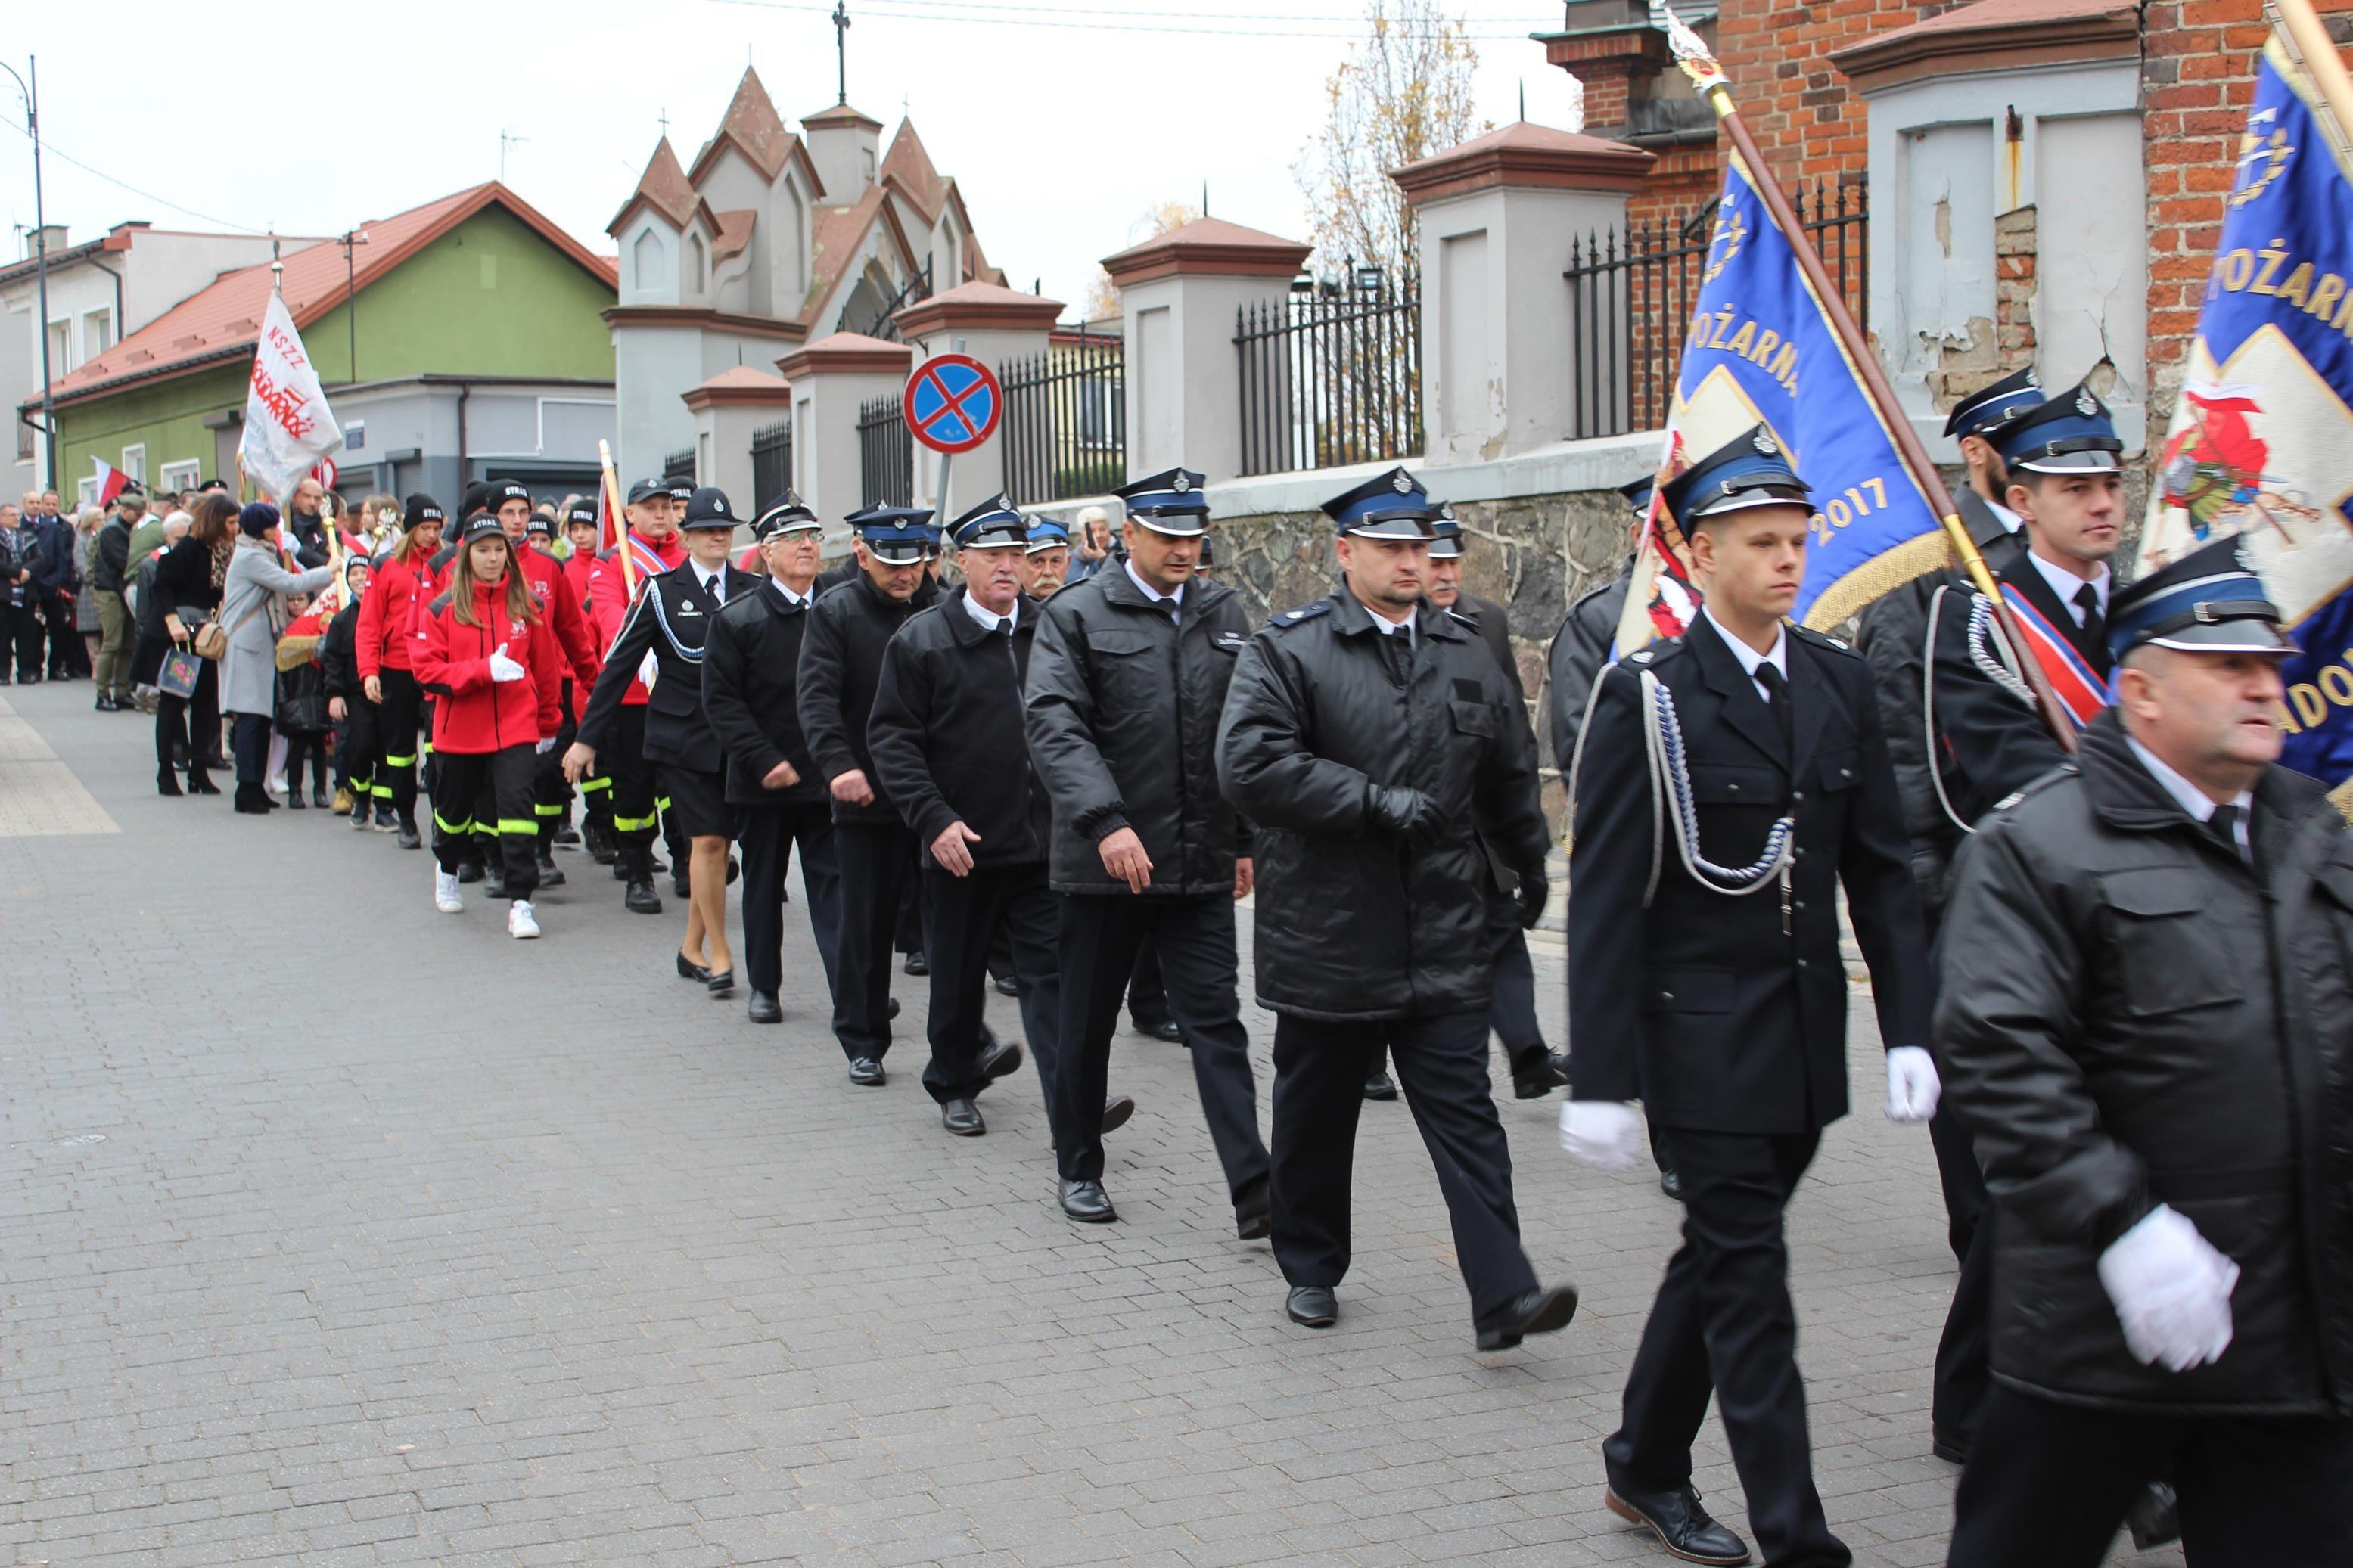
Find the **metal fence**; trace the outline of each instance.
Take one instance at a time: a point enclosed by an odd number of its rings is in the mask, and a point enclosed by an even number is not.
[[[1570,437],[1600,437],[1665,426],[1679,375],[1683,348],[1715,237],[1716,203],[1712,201],[1685,216],[1643,220],[1573,241],[1565,278],[1570,292],[1570,342],[1575,413]],[[1859,323],[1868,330],[1868,185],[1858,176],[1852,184],[1801,185],[1793,193],[1793,206],[1833,282]]]
[[[790,418],[754,430],[750,442],[754,497],[753,517],[757,517],[782,498],[791,486],[793,471],[793,432]]]
[[[854,290],[838,316],[835,331],[859,333],[894,342],[902,341],[900,329],[894,319],[899,310],[930,297],[932,291],[931,261],[927,258],[920,268],[911,275],[893,295],[867,305],[868,290]]]
[[[684,480],[691,485],[696,481],[695,450],[691,447],[669,453],[664,459],[662,477],[666,481]]]
[[[857,428],[860,441],[862,504],[869,507],[881,504],[912,505],[913,489],[913,445],[898,395],[887,395],[862,402]]]
[[[1318,468],[1418,455],[1424,447],[1419,293],[1416,278],[1393,283],[1376,269],[1350,268],[1340,281],[1316,281],[1286,296],[1238,308],[1237,331],[1243,475]]]
[[[1004,393],[1003,436],[1007,481],[1010,493],[1023,502],[1060,500],[1113,490],[1125,482],[1126,446],[1124,339],[1120,332],[1094,333],[1082,327],[1075,333],[1060,333],[1043,354],[1007,362],[998,370]]]

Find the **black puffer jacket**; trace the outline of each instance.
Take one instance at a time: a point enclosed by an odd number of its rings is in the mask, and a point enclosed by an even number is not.
[[[1097,846],[1122,826],[1135,830],[1154,868],[1147,895],[1230,893],[1237,854],[1249,854],[1249,832],[1218,786],[1215,736],[1238,658],[1250,635],[1249,619],[1233,587],[1196,579],[1184,587],[1181,621],[1149,601],[1124,571],[1099,574],[1057,593],[1043,606],[1027,686],[1026,725],[1030,757],[1055,806],[1050,880],[1058,893],[1126,894],[1127,885],[1106,872]]]
[[[828,796],[801,731],[797,699],[797,670],[813,605],[787,602],[772,583],[765,583],[728,602],[712,620],[705,637],[702,691],[704,714],[726,754],[726,797],[730,804],[751,805],[814,805]],[[776,790],[765,787],[764,779],[779,763],[790,763],[799,782]]]
[[[1547,843],[1530,731],[1496,662],[1466,621],[1424,604],[1418,612],[1409,681],[1396,679],[1368,612],[1342,587],[1327,599],[1280,615],[1243,648],[1219,729],[1217,753],[1223,791],[1254,824],[1256,996],[1262,1006],[1321,1019],[1367,1019],[1485,1011],[1492,991],[1484,835],[1523,876],[1542,877]],[[1368,818],[1367,784],[1412,786],[1435,801],[1444,824],[1437,841],[1419,850]]]
[[[1925,637],[1929,605],[1940,586],[1956,582],[1964,589],[1957,606],[1948,604],[1944,616],[1966,621],[1968,578],[1957,570],[1930,574],[1883,595],[1863,611],[1857,624],[1855,647],[1871,667],[1889,754],[1904,803],[1905,826],[1913,846],[1912,868],[1931,933],[1941,915],[1951,858],[1962,836],[1939,804],[1929,763],[1930,749],[1924,725]],[[1959,512],[1991,572],[1997,576],[2022,559],[2027,550],[2023,529],[2013,535],[1974,491],[1964,489],[1955,493]]]
[[[867,742],[868,724],[886,645],[911,616],[940,600],[938,584],[926,575],[909,601],[893,601],[863,573],[831,589],[820,589],[804,636],[797,695],[801,730],[824,785],[851,770],[863,772],[875,797],[862,806],[835,797],[831,809],[836,824],[898,826],[901,819],[872,764]]]
[[[1948,1100],[1972,1130],[1996,1208],[1991,1369],[2008,1385],[2070,1404],[2148,1412],[2353,1415],[2353,837],[2317,783],[2278,766],[2255,789],[2251,823],[2261,874],[2184,810],[2138,763],[2112,709],[2087,729],[2078,758],[1988,816],[1957,859],[1936,1031]],[[2101,1252],[2158,1204],[2169,1205],[2239,1266],[2232,1343],[2218,1362],[2179,1374],[2133,1360],[2095,1266]]]
[[[986,630],[965,607],[965,588],[960,585],[910,620],[885,650],[867,733],[879,793],[884,786],[907,826],[927,846],[957,820],[979,837],[968,848],[976,867],[1033,865],[1045,860],[1051,820],[1045,791],[1035,776],[1023,740],[1022,696],[1039,605],[1017,596],[1013,632]]]

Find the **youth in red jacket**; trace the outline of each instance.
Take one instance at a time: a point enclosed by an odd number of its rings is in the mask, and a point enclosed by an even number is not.
[[[422,496],[412,496],[404,520],[408,531],[382,566],[371,577],[368,592],[363,596],[355,636],[355,660],[363,680],[386,669],[411,670],[411,643],[420,606],[433,595],[427,588],[428,561],[438,545],[443,521],[442,510]]]
[[[504,564],[497,580],[458,584],[425,606],[413,640],[413,665],[418,680],[435,698],[432,742],[437,753],[480,754],[554,738],[561,726],[560,695],[565,663],[549,620],[525,590],[521,605],[509,591],[510,564]],[[492,679],[491,658],[500,651],[525,668],[523,679],[501,682]],[[461,585],[472,589],[471,625],[456,613],[453,596]]]

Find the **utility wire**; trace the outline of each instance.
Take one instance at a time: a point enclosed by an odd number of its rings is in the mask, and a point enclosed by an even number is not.
[[[1342,32],[1256,27],[1212,27],[1176,22],[1134,23],[1078,18],[1103,14],[1069,12],[1070,20],[1042,21],[1037,16],[1056,14],[1044,8],[1014,6],[992,7],[1026,13],[1021,15],[993,16],[905,10],[897,5],[878,14],[885,18],[954,24],[972,24],[1153,34],[1355,41],[1366,37],[1361,28]],[[1456,36],[1472,42],[1525,42],[1530,31],[1498,34],[1398,30],[1395,36],[1414,38]],[[791,0],[707,0],[707,3],[773,10],[830,14],[822,5],[797,4]],[[934,5],[951,4],[954,0],[902,0],[902,4]],[[1219,19],[1241,21],[1260,18],[1233,14],[1218,14]]]
[[[273,231],[233,223],[187,207],[133,185],[67,153],[45,138],[40,142],[41,149],[48,154],[145,200],[173,211],[195,218],[227,231],[262,237]],[[29,139],[32,133],[24,127],[10,121],[10,128]]]

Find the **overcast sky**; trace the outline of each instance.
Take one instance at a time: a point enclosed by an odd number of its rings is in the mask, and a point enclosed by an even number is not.
[[[162,226],[333,233],[499,175],[501,130],[524,139],[505,149],[508,184],[602,255],[613,247],[603,228],[628,194],[668,116],[673,145],[687,162],[716,125],[747,61],[755,65],[789,126],[836,99],[831,0],[416,0],[369,5],[82,0],[14,6],[0,43],[17,72],[38,57],[47,216],[79,241],[133,217]],[[1198,203],[1205,181],[1213,215],[1303,239],[1306,228],[1292,166],[1321,120],[1323,84],[1363,28],[1361,0],[1050,0],[994,6],[969,0],[849,0],[849,100],[892,130],[910,114],[942,172],[959,181],[983,246],[1013,283],[1080,305],[1099,258],[1130,243],[1141,215],[1160,200]],[[1479,51],[1478,112],[1498,125],[1514,118],[1525,85],[1532,121],[1567,124],[1572,88],[1526,34],[1560,26],[1559,5],[1459,0]],[[16,134],[0,135],[0,200],[11,226],[30,227],[36,215],[29,146],[14,84],[0,75],[0,102]]]

